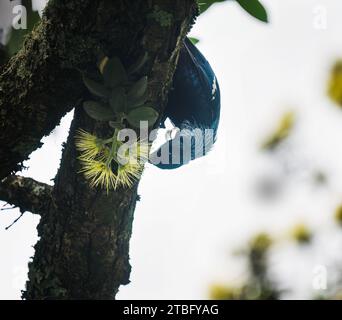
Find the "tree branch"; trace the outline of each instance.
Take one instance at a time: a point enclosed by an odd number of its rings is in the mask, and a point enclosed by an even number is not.
[[[30,178],[20,176],[12,175],[0,181],[0,199],[7,202],[12,205],[19,208],[21,212],[29,211],[36,214],[43,214],[47,209],[48,204],[51,202],[51,197],[52,187],[48,185],[34,180]]]

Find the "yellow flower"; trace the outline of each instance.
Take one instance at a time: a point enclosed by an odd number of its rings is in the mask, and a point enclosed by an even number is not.
[[[116,184],[114,189],[120,186],[127,187],[132,187],[135,181],[140,179],[142,174],[145,162],[148,160],[150,145],[145,141],[135,141],[129,148],[128,147],[122,155],[118,153],[116,158],[114,160],[118,165],[116,176]]]
[[[107,192],[111,189],[115,190],[120,187],[132,187],[136,180],[140,179],[143,169],[143,164],[138,163],[134,164],[128,163],[124,165],[117,165],[117,173],[114,173],[111,164],[107,164],[105,161],[93,160],[81,160],[82,168],[80,171],[84,174],[85,178],[89,181],[92,187],[100,187],[105,188]]]
[[[119,165],[117,171],[116,181],[114,189],[115,189],[120,186],[127,187],[131,188],[135,181],[140,179],[143,169],[143,164],[138,163],[134,164],[129,162],[127,164],[123,165]]]
[[[76,139],[76,143],[77,149],[81,152],[80,159],[82,168],[81,171],[92,187],[100,187],[105,188],[107,192],[111,189],[115,190],[120,187],[126,187],[131,188],[136,180],[139,180],[143,171],[144,163],[148,160],[150,145],[145,141],[136,141],[130,146],[124,145],[119,141],[103,140],[83,130],[79,130]],[[111,149],[105,144],[112,143]],[[122,150],[119,149],[123,146]]]
[[[106,162],[95,160],[82,160],[82,169],[79,171],[84,173],[85,178],[90,181],[90,185],[93,187],[97,187],[99,186],[104,188],[108,191],[113,188],[114,190],[116,183],[116,176],[113,172],[110,166],[105,163]]]
[[[103,140],[81,129],[80,130],[79,129],[75,138],[76,142],[75,143],[77,148],[80,152],[81,154],[79,158],[82,160],[92,160],[99,156],[101,157],[106,150]]]

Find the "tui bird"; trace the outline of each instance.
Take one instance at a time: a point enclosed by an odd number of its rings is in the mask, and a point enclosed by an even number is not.
[[[209,63],[192,42],[187,38],[184,39],[173,81],[172,89],[169,94],[168,101],[161,124],[162,127],[164,122],[168,117],[178,130],[174,138],[166,142],[156,151],[150,155],[150,162],[162,169],[174,169],[182,166],[199,157],[203,156],[210,150],[216,139],[217,130],[220,116],[220,92],[218,83],[215,75]]]

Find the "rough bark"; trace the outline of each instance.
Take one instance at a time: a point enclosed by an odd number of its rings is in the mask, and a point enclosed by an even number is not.
[[[6,65],[0,79],[0,164],[0,177],[7,176],[10,172],[19,168],[18,163],[26,159],[33,150],[40,146],[40,139],[50,132],[64,114],[85,97],[85,91],[80,79],[80,70],[94,76],[98,54],[103,53],[109,56],[118,56],[127,67],[144,53],[148,52],[149,59],[142,73],[149,76],[149,99],[162,115],[175,68],[181,43],[196,15],[197,9],[196,0],[86,0],[80,1],[50,0],[44,19],[27,40],[23,50]],[[79,171],[78,155],[74,145],[74,132],[79,128],[102,135],[109,134],[109,127],[95,122],[85,115],[81,107],[77,107],[69,136],[51,195],[44,203],[45,209],[38,227],[40,239],[35,247],[35,256],[29,266],[29,278],[23,299],[113,299],[120,285],[128,283],[130,271],[129,256],[129,243],[137,194],[138,183],[131,189],[123,189],[107,193],[103,190],[90,188]]]
[[[80,35],[81,29],[81,15],[76,13],[76,5],[70,9],[70,14],[75,13],[74,20],[79,20],[78,28],[72,25],[63,23],[64,18],[69,15],[69,11],[62,1],[52,1],[45,17],[26,41],[22,50],[5,65],[1,68],[0,83],[0,164],[0,179],[23,167],[19,164],[28,158],[29,154],[41,145],[40,141],[43,136],[49,134],[58,123],[63,115],[72,108],[76,101],[80,98],[84,88],[81,84],[79,73],[76,69],[75,56],[79,57],[81,63],[89,58],[85,48],[76,48],[79,44],[77,40],[73,43],[73,34]],[[73,1],[83,3],[82,1]]]
[[[129,261],[129,240],[131,235],[133,218],[137,194],[137,185],[132,189],[120,190],[107,194],[106,191],[93,189],[89,185],[78,172],[80,168],[74,144],[74,136],[75,130],[82,128],[90,131],[105,132],[107,128],[99,127],[83,113],[82,109],[78,108],[75,114],[67,144],[63,154],[61,166],[56,178],[50,206],[42,217],[38,227],[38,233],[41,238],[35,247],[35,256],[29,267],[29,280],[27,284],[27,290],[22,296],[27,299],[113,299],[121,283],[126,285],[129,281],[130,268]]]

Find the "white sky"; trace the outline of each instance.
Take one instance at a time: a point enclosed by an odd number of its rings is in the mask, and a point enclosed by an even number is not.
[[[190,35],[200,38],[199,48],[211,63],[219,81],[222,98],[222,115],[217,145],[209,155],[175,171],[163,171],[148,165],[139,188],[141,199],[137,206],[131,243],[131,284],[121,288],[118,299],[196,299],[207,298],[210,285],[217,282],[239,283],[245,275],[244,265],[230,254],[240,247],[256,232],[266,230],[276,234],[280,241],[272,260],[272,270],[284,287],[297,288],[293,298],[309,298],[315,265],[325,265],[328,269],[328,278],[332,279],[333,267],[342,248],[342,234],[334,224],[332,217],[335,209],[342,201],[342,145],[339,140],[342,135],[342,113],[326,96],[326,81],[331,64],[342,55],[341,20],[342,4],[341,0],[286,0],[263,0],[272,22],[267,25],[258,22],[246,14],[233,2],[215,5],[198,19]],[[17,210],[0,212],[0,299],[18,299],[26,277],[28,258],[33,255],[32,247],[37,239],[36,226],[40,218],[27,213],[9,232],[3,229],[19,215]],[[68,115],[50,137],[44,139],[45,146],[34,153],[27,165],[31,166],[24,174],[46,183],[53,178],[59,164],[61,144],[65,139],[72,114]],[[294,110],[297,116],[296,126],[282,153],[272,156],[261,153],[258,147],[272,130],[281,115],[289,109]],[[288,240],[288,231],[296,222],[305,222],[318,233],[313,247],[299,249]],[[253,186],[261,176],[284,180],[283,191],[274,201],[264,202],[256,197]],[[315,170],[321,170],[328,175],[328,186],[316,188],[310,181]],[[316,22],[326,12],[326,29],[317,28]],[[285,176],[283,166],[290,167],[292,173]]]

